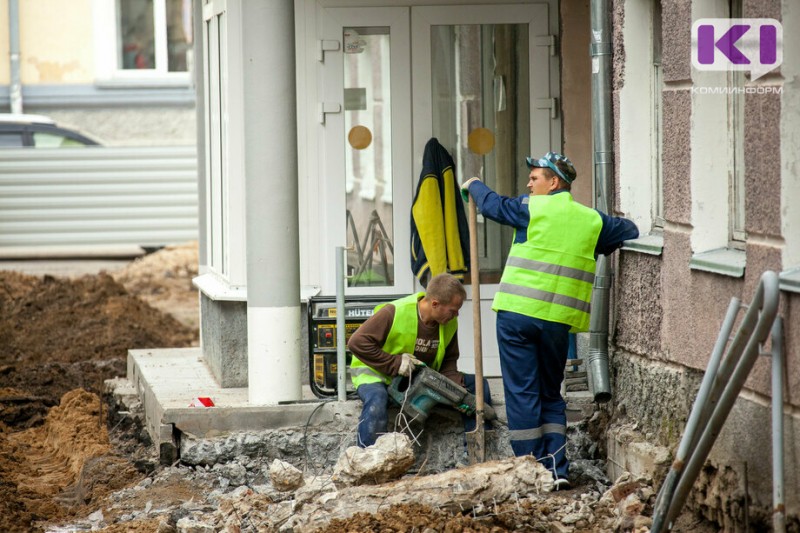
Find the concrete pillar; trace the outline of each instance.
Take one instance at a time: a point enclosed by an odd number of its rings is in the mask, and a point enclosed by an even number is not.
[[[242,0],[243,100],[245,121],[246,253],[248,359],[249,400],[251,404],[272,404],[301,398],[301,367],[300,342],[301,320],[300,303],[296,110],[294,4],[291,0]]]

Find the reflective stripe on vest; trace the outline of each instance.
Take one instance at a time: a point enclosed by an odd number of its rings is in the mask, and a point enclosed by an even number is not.
[[[498,291],[494,298],[493,309],[510,311],[536,318],[570,325],[573,332],[588,331],[592,287],[595,269],[594,251],[602,226],[602,219],[597,211],[575,202],[568,191],[551,195],[531,195],[529,204],[530,218],[526,242],[512,245]]]
[[[418,320],[417,303],[426,293],[420,292],[394,301],[390,302],[395,308],[395,313],[390,331],[382,348],[384,352],[399,355],[403,353],[413,354],[416,346],[418,327]],[[351,359],[351,379],[356,390],[361,384],[382,382],[388,385],[391,381],[391,377],[381,373],[365,364],[354,355]],[[440,369],[447,347],[457,331],[457,317],[446,324],[439,326],[439,344],[435,360],[431,366],[436,372]],[[381,304],[374,309],[376,313],[387,304]]]

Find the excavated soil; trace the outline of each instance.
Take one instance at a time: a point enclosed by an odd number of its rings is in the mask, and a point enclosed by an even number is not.
[[[168,248],[137,260],[113,275],[104,272],[72,279],[46,275],[37,277],[10,271],[0,271],[0,531],[37,531],[41,522],[61,520],[82,514],[106,494],[140,480],[142,467],[121,451],[126,436],[118,435],[114,446],[107,427],[107,414],[100,400],[104,380],[125,375],[127,350],[139,348],[180,347],[198,345],[198,308],[196,292],[190,283],[197,270],[197,244]],[[175,316],[161,310],[170,308],[177,310]]]
[[[136,418],[121,412],[110,412],[101,398],[104,380],[126,375],[126,354],[129,349],[196,346],[198,342],[198,296],[190,281],[197,273],[197,244],[170,247],[135,260],[119,271],[74,277],[33,276],[0,270],[0,532],[60,532],[89,531],[146,533],[176,531],[266,531],[264,517],[282,500],[275,491],[264,493],[263,465],[246,461],[213,467],[159,466],[155,449]],[[525,499],[454,514],[416,504],[390,506],[374,514],[358,513],[345,520],[332,520],[321,532],[454,532],[559,531],[574,533],[597,531],[646,531],[647,519],[641,521],[640,513],[652,504],[653,490],[644,485],[642,497],[630,503],[599,505],[600,492],[587,486],[537,499]],[[680,531],[702,531],[694,524]],[[591,503],[593,518],[586,519]]]

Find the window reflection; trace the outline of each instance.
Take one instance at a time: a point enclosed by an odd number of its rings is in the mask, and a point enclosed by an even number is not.
[[[155,69],[155,42],[154,19],[153,0],[127,0],[119,2],[119,34],[122,41],[121,50],[122,54],[121,63],[123,69]]]
[[[530,147],[528,60],[528,29],[526,24],[505,24],[501,25],[478,25],[432,26],[431,41],[433,134],[454,157],[459,182],[477,175],[494,190],[503,195],[514,196],[526,193],[528,170],[524,162]],[[482,283],[498,283],[513,239],[513,230],[479,217],[478,241]]]
[[[123,70],[156,70],[172,72],[186,72],[190,68],[192,41],[193,43],[191,0],[135,0],[118,0],[119,63]],[[163,14],[161,19],[155,15],[157,11]]]
[[[189,65],[193,40],[192,23],[191,0],[167,0],[166,7],[168,62],[168,71],[173,72],[185,72],[189,70]]]
[[[343,29],[344,53],[344,133],[346,138],[345,171],[348,286],[393,286],[395,277],[394,270],[392,185],[390,72],[390,36],[388,27],[359,27]]]

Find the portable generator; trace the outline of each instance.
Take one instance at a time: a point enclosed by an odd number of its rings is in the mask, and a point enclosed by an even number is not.
[[[309,299],[308,305],[309,361],[309,379],[312,392],[319,398],[337,396],[337,347],[336,300],[335,296],[316,296]],[[361,296],[345,298],[345,342],[347,342],[360,325],[372,316],[374,309],[377,305],[395,300],[400,296]],[[348,396],[354,394],[350,380],[349,369],[352,354],[346,350]]]

